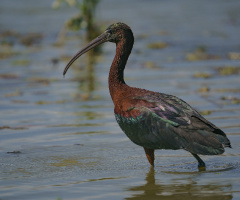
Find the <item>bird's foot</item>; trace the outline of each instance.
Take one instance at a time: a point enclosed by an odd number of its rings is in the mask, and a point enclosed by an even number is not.
[[[198,162],[198,166],[199,172],[204,171],[206,171],[206,166],[204,162],[197,154],[191,153],[197,160]]]
[[[206,167],[204,166],[198,166],[198,168],[199,172],[206,171]]]
[[[198,167],[199,172],[206,171],[206,166],[204,162],[199,162]]]

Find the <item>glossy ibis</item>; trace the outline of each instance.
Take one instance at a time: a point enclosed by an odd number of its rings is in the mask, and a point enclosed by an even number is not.
[[[128,86],[124,80],[124,69],[133,46],[134,42],[134,37],[130,27],[123,23],[116,23],[109,26],[106,31],[88,44],[77,53],[68,63],[64,70],[63,74],[64,76],[72,63],[83,54],[98,45],[108,41],[116,44],[116,53],[110,69],[109,78],[109,88],[111,97],[115,106],[114,111],[117,122],[123,131],[130,139],[134,143],[144,148],[149,163],[154,167],[154,149],[183,149],[190,152],[197,160],[199,169],[205,169],[205,164],[197,154],[206,155],[215,155],[224,153],[224,147],[231,147],[230,142],[223,131],[207,120],[188,104],[184,101],[175,96],[166,94]]]

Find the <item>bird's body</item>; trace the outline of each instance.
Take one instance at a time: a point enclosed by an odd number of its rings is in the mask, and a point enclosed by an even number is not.
[[[95,46],[104,42],[108,41],[116,43],[116,53],[109,74],[109,89],[115,107],[114,111],[117,122],[123,131],[129,138],[134,143],[144,148],[146,154],[150,164],[154,166],[154,149],[184,149],[190,152],[199,161],[199,167],[205,167],[205,163],[200,158],[197,154],[206,155],[215,155],[224,153],[224,147],[231,147],[230,143],[225,133],[203,117],[194,109],[184,101],[172,95],[154,92],[147,90],[128,86],[124,80],[124,70],[134,42],[134,38],[131,29],[126,25],[122,23],[117,23],[108,27],[105,32],[76,54],[66,67],[64,73],[64,75],[72,63],[80,56]]]
[[[116,119],[120,127],[133,142],[148,149],[185,149],[193,153],[205,155],[216,154],[224,153],[224,148],[223,144],[227,145],[226,135],[219,129],[205,119],[185,102],[177,97],[160,93],[153,93],[145,90],[144,96],[128,96],[116,106],[114,111]]]

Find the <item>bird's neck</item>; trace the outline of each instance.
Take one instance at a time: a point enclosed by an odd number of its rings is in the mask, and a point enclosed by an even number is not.
[[[130,86],[127,86],[124,80],[124,71],[127,61],[132,49],[134,41],[132,34],[131,34],[127,37],[125,37],[116,44],[116,53],[110,69],[109,76],[109,86],[110,94],[112,98],[112,99],[114,103],[119,94],[120,95],[123,90]]]

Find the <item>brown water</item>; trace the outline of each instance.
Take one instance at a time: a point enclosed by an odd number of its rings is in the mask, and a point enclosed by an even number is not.
[[[68,39],[64,46],[54,46],[57,36],[65,20],[72,16],[76,10],[69,8],[57,11],[51,10],[51,2],[46,0],[36,3],[32,1],[12,1],[2,0],[0,10],[0,32],[11,31],[7,36],[1,35],[1,44],[11,41],[12,46],[1,45],[0,54],[8,57],[0,60],[0,110],[0,200],[13,199],[81,199],[85,200],[94,199],[207,199],[211,200],[228,199],[240,200],[240,100],[240,61],[238,56],[240,51],[240,2],[236,0],[202,1],[178,0],[168,1],[101,1],[97,11],[97,21],[104,29],[113,22],[120,21],[127,23],[132,27],[135,37],[135,45],[125,73],[126,81],[129,85],[175,95],[185,100],[204,114],[206,118],[225,131],[231,141],[233,148],[218,156],[201,156],[207,165],[207,172],[198,172],[196,160],[188,153],[182,150],[177,151],[163,150],[156,152],[156,168],[151,169],[145,157],[143,149],[131,143],[118,126],[113,115],[113,107],[107,85],[108,70],[114,56],[115,44],[105,44],[101,55],[94,58],[94,68],[89,67],[89,54],[83,57],[68,72],[65,78],[62,77],[62,72],[68,59],[62,59],[73,55],[84,44],[72,33],[68,33]],[[160,42],[168,45],[160,50],[147,47]],[[34,38],[32,45],[28,46],[23,38],[30,33],[36,33],[26,38]]]

